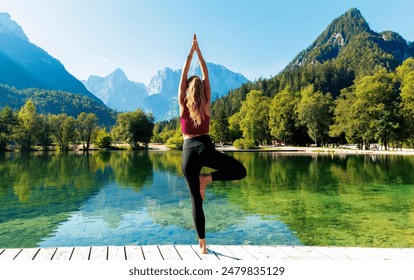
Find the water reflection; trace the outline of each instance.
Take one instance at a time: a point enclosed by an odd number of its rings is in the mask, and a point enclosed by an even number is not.
[[[414,247],[414,157],[404,156],[341,155],[263,153],[233,153],[246,167],[249,175],[244,180],[232,182],[216,182],[208,188],[204,205],[206,217],[206,233],[210,244],[287,244],[398,247]],[[181,152],[122,152],[118,151],[86,154],[33,154],[5,154],[0,156],[0,247],[14,247],[151,244],[194,244],[196,236],[191,217],[191,205],[187,189],[181,171]]]

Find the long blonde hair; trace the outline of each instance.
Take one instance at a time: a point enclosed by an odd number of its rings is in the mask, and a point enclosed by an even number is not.
[[[197,76],[191,76],[187,81],[188,87],[186,99],[186,105],[189,110],[190,117],[193,122],[195,127],[199,126],[205,118],[205,109],[207,105],[207,100],[205,95],[203,81]]]

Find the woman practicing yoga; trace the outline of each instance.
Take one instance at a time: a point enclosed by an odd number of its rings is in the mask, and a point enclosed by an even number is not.
[[[246,169],[240,162],[229,156],[216,150],[209,136],[210,109],[211,93],[208,71],[206,64],[202,56],[195,33],[190,52],[184,65],[178,91],[178,101],[180,109],[180,119],[184,141],[182,155],[182,167],[183,171],[191,197],[193,218],[199,240],[200,250],[202,254],[207,254],[205,235],[205,218],[203,210],[203,202],[207,184],[213,181],[226,180],[237,180],[246,177]],[[192,76],[187,79],[188,73],[194,51],[196,52],[199,60],[202,75],[202,79],[197,76]],[[203,166],[215,169],[212,173],[201,175],[200,172]]]

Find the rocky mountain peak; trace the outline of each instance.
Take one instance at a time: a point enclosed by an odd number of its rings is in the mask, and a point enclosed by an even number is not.
[[[322,63],[327,60],[337,57],[339,53],[349,42],[353,38],[361,34],[375,34],[375,32],[371,30],[367,22],[364,18],[359,10],[354,7],[332,21],[328,26],[308,48],[299,53],[292,63],[287,66],[287,69],[289,69],[309,63],[313,64]]]

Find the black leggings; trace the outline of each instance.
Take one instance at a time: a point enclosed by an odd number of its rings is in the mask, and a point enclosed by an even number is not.
[[[200,182],[199,180],[200,172],[203,166],[217,170],[211,173],[213,181],[228,180],[234,180],[243,179],[246,175],[246,169],[240,162],[229,156],[216,150],[213,143],[208,135],[202,135],[196,137],[184,140],[182,156],[182,168],[191,195],[193,219],[195,224],[198,237],[201,239],[205,239],[205,218],[202,205],[203,200],[202,200],[200,192]]]

